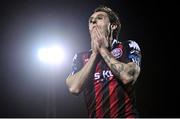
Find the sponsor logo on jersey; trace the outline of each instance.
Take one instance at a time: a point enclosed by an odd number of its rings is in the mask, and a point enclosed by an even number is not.
[[[116,58],[120,58],[122,56],[122,52],[123,53],[121,48],[115,48],[115,49],[111,51],[112,55]]]
[[[108,77],[113,77],[113,75],[111,71],[109,70],[103,70],[102,73],[98,72],[94,73],[94,80],[98,80],[102,78],[105,79],[110,78]]]

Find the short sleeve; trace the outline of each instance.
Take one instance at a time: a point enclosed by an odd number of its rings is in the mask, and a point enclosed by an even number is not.
[[[135,63],[139,66],[141,65],[141,51],[139,46],[136,42],[132,40],[129,40],[125,42],[124,47],[125,54],[124,59],[125,57],[124,61],[125,59],[126,63],[130,62],[134,62]]]
[[[80,56],[80,54],[75,54],[74,59],[73,57],[72,68],[72,75],[79,71],[82,67],[83,66],[82,59]]]

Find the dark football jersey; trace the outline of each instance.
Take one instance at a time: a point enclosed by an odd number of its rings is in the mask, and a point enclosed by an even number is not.
[[[105,62],[102,57],[99,57],[99,59],[93,70],[93,74],[88,78],[85,84],[83,92],[85,97],[85,101],[87,106],[88,112],[89,117],[120,117],[124,118],[129,117],[129,118],[138,116],[135,104],[134,86],[132,82],[126,85],[121,82],[112,72],[108,66]],[[122,42],[116,41],[118,40],[113,40],[111,53],[114,57],[117,60],[121,62],[126,63],[133,62],[140,66],[141,60],[141,54],[140,49],[138,45],[135,41],[130,40]],[[73,60],[72,69],[72,75],[80,70],[88,61],[92,52],[88,51],[89,52],[82,52],[75,55]]]

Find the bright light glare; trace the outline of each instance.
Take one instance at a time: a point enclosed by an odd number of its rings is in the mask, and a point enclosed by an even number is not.
[[[40,60],[40,61],[51,64],[58,64],[62,62],[64,58],[64,53],[62,49],[58,46],[52,46],[48,48],[40,48],[38,51],[38,56]]]

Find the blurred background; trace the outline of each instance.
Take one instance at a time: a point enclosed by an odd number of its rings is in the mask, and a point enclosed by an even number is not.
[[[172,9],[170,9],[171,3],[159,2],[155,0],[148,1],[138,0],[140,1],[120,0],[47,0],[1,0],[0,3],[0,117],[43,117],[87,117],[86,105],[83,99],[83,95],[78,96],[74,96],[69,93],[65,84],[65,80],[71,71],[72,60],[75,53],[90,49],[90,38],[88,30],[88,19],[94,9],[100,5],[105,5],[112,8],[119,15],[122,25],[121,33],[118,40],[133,39],[140,45],[142,52],[142,68],[140,76],[136,83],[136,96],[138,109],[140,113],[140,117],[180,117],[178,95],[179,97],[178,88],[178,53],[176,53],[178,46],[171,30],[170,23],[173,24]],[[55,58],[59,58],[60,62],[53,62],[44,61],[43,49],[49,49],[57,45],[56,49],[61,49],[61,55]]]

